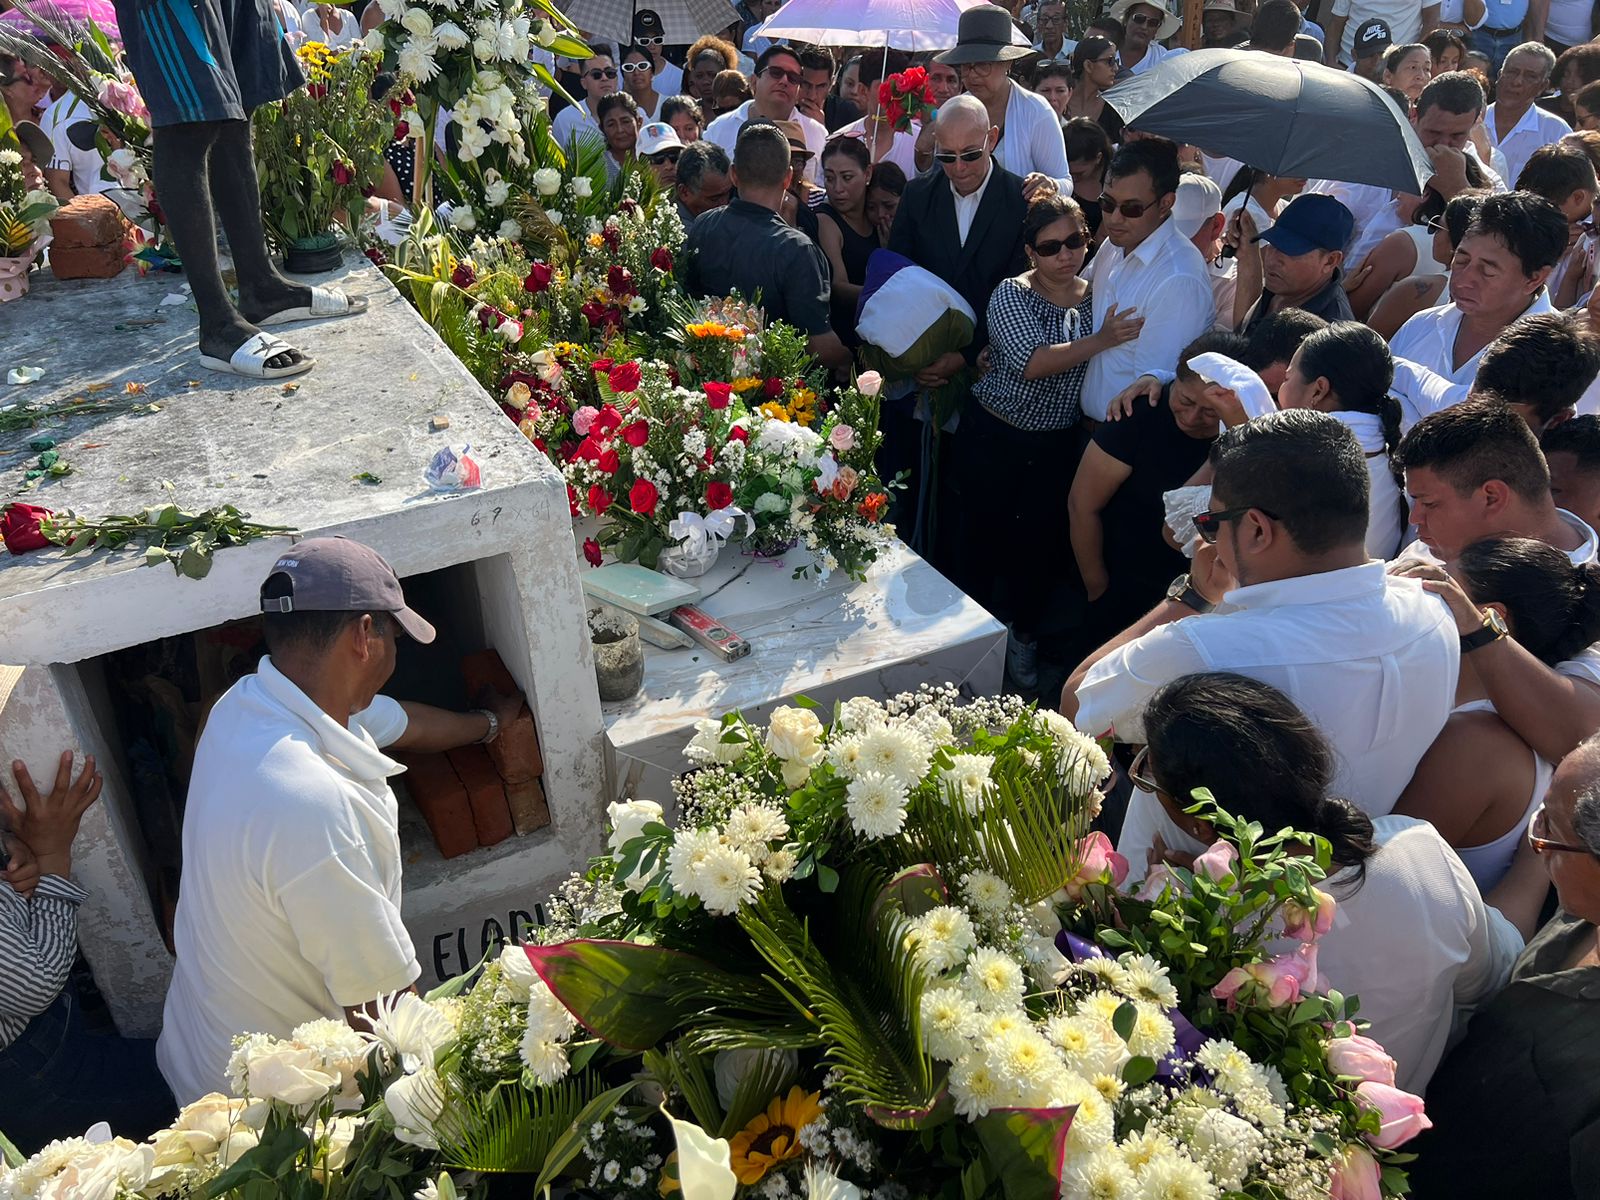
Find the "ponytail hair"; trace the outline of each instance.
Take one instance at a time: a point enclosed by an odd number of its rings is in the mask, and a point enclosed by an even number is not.
[[[1600,564],[1573,565],[1567,553],[1539,540],[1498,535],[1475,542],[1461,550],[1455,568],[1472,598],[1477,604],[1500,603],[1505,607],[1514,639],[1527,651],[1550,667],[1576,656],[1600,639]]]
[[[1385,340],[1367,325],[1354,321],[1338,321],[1308,335],[1300,346],[1300,377],[1308,382],[1325,377],[1340,410],[1372,414],[1380,417],[1384,442],[1384,452],[1401,495],[1402,529],[1408,522],[1404,498],[1405,488],[1403,469],[1396,463],[1395,453],[1400,443],[1402,412],[1399,400],[1389,393],[1393,380],[1393,359]]]

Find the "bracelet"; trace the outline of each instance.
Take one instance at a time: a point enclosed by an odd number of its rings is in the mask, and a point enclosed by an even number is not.
[[[488,719],[489,725],[488,732],[475,744],[485,744],[493,741],[498,735],[500,731],[500,724],[497,716],[493,711],[479,708],[472,711]]]

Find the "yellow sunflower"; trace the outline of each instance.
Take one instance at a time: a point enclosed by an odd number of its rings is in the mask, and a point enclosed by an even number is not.
[[[734,391],[742,395],[763,385],[763,380],[755,377],[746,376],[734,379],[730,385]]]
[[[819,1093],[806,1093],[800,1086],[793,1086],[785,1097],[775,1097],[763,1112],[754,1117],[730,1142],[730,1165],[740,1183],[747,1186],[757,1183],[773,1168],[804,1153],[798,1138],[800,1131],[823,1115]]]
[[[770,419],[789,422],[790,418],[788,410],[781,404],[775,401],[770,401],[760,406],[759,411]]]

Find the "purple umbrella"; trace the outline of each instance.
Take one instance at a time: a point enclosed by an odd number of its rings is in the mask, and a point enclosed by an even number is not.
[[[120,41],[120,37],[115,10],[110,0],[36,0],[29,6],[42,19],[68,27],[92,20],[111,40]],[[36,36],[44,36],[46,31],[19,10],[11,9],[0,14],[0,21]]]

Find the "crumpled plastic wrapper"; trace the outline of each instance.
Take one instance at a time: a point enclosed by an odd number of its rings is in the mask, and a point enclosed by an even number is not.
[[[481,487],[481,470],[478,463],[471,453],[470,444],[458,448],[447,446],[437,451],[423,472],[424,480],[431,489],[441,491],[472,490]]]
[[[1195,556],[1201,541],[1193,522],[1193,517],[1208,510],[1211,502],[1212,490],[1210,485],[1180,487],[1163,493],[1163,501],[1165,508],[1165,523],[1176,539],[1184,539],[1182,549],[1185,556],[1192,560]]]

